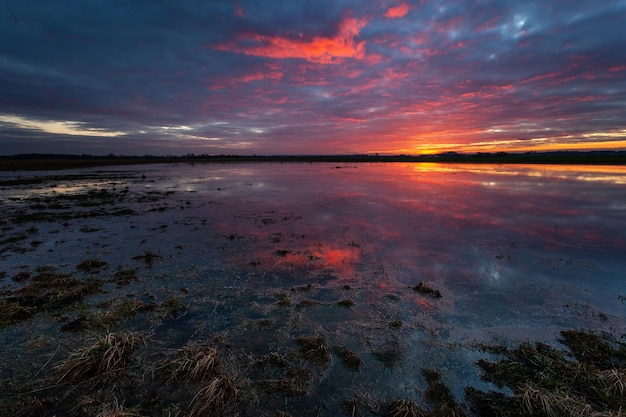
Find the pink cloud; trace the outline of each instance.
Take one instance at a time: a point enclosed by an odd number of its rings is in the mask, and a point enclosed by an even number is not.
[[[259,80],[271,79],[278,80],[282,78],[283,74],[280,72],[254,72],[256,73],[247,74],[235,80],[246,83]]]
[[[242,53],[248,55],[281,59],[290,58],[304,59],[310,62],[325,64],[341,62],[343,58],[352,58],[361,59],[365,57],[365,41],[355,41],[361,29],[368,23],[365,19],[347,18],[340,23],[337,34],[333,37],[316,36],[311,40],[306,40],[277,36],[270,36],[258,34],[244,35],[234,42],[217,45],[215,49]]]
[[[410,9],[410,5],[407,3],[403,3],[398,6],[394,6],[389,8],[384,15],[384,17],[393,19],[405,17],[408,13]]]

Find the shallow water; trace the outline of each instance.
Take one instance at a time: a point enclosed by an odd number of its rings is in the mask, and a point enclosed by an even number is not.
[[[626,167],[519,165],[411,164],[244,163],[153,165],[47,172],[0,173],[0,181],[72,174],[74,179],[51,178],[36,184],[1,186],[0,219],[5,237],[20,236],[35,224],[37,230],[17,244],[0,243],[0,272],[4,270],[3,289],[17,286],[10,278],[22,270],[46,265],[69,271],[86,258],[104,259],[111,267],[140,267],[141,280],[110,294],[133,292],[160,299],[183,290],[186,314],[156,322],[130,321],[128,327],[150,327],[159,341],[172,348],[222,335],[237,349],[258,355],[293,348],[293,337],[322,333],[328,344],[349,347],[364,361],[359,373],[345,371],[334,356],[333,363],[320,378],[318,398],[331,398],[353,390],[374,392],[383,397],[405,396],[420,399],[415,390],[425,388],[418,371],[424,367],[437,369],[456,395],[462,397],[464,385],[485,386],[473,364],[482,354],[474,346],[481,342],[514,343],[521,340],[553,341],[560,330],[572,328],[596,329],[622,335],[626,332]],[[123,191],[125,197],[106,209],[132,208],[134,214],[60,217],[62,213],[94,210],[86,207],[52,208],[46,220],[13,221],[16,213],[36,213],[33,197],[69,195],[91,189]],[[33,335],[27,330],[1,329],[4,346],[19,346]],[[441,298],[427,297],[411,289],[420,282],[441,292]],[[35,330],[54,340],[62,339],[53,326],[39,323]],[[147,251],[160,256],[150,266],[134,259]],[[347,298],[355,303],[349,308],[336,303]],[[289,305],[279,305],[279,299],[288,299]],[[267,326],[256,325],[266,319]]]

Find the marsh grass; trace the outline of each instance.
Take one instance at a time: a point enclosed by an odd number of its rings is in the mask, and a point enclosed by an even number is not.
[[[131,283],[139,280],[137,273],[138,273],[137,269],[123,269],[119,268],[115,273],[111,281],[115,283],[118,288],[120,288],[130,284]]]
[[[138,414],[126,409],[122,404],[120,404],[118,399],[115,396],[112,401],[106,403],[101,405],[98,414],[94,417],[138,417]]]
[[[432,288],[423,282],[419,282],[416,286],[412,287],[412,290],[424,296],[427,296],[431,298],[437,299],[442,297],[442,295],[440,291]]]
[[[382,407],[382,413],[383,417],[426,417],[426,412],[419,407],[416,403],[410,400],[402,399],[398,399],[385,403]]]
[[[133,260],[139,260],[144,262],[147,268],[148,267],[152,267],[152,266],[156,260],[159,260],[163,258],[159,255],[149,250],[146,250],[143,254],[132,257]]]
[[[219,357],[217,349],[210,347],[188,347],[179,352],[175,358],[164,361],[156,368],[156,374],[168,383],[189,383],[206,381],[220,372],[220,368]]]
[[[331,357],[325,339],[321,334],[317,336],[296,338],[294,342],[300,346],[299,353],[307,360],[317,365],[323,366],[329,364]]]
[[[345,299],[337,302],[337,305],[341,307],[348,308],[349,308],[355,305],[354,301],[353,301],[350,299]]]
[[[127,298],[120,302],[115,308],[111,309],[109,302],[100,307],[105,308],[100,310],[87,312],[79,315],[74,319],[61,326],[61,330],[66,331],[105,330],[110,331],[115,328],[121,323],[144,313],[152,312],[157,308],[156,304],[139,300],[135,298]]]
[[[298,396],[307,394],[310,390],[310,386],[312,374],[308,369],[300,367],[301,363],[293,358],[276,352],[271,352],[256,360],[250,364],[247,375],[253,383],[253,388],[257,390],[256,397],[277,394],[284,396]]]
[[[289,367],[281,371],[280,375],[274,378],[260,379],[257,381],[257,385],[260,389],[262,394],[269,394],[278,393],[284,396],[298,396],[307,394],[310,390],[311,373],[308,369],[302,368],[293,368]]]
[[[93,338],[88,341],[87,345],[73,352],[64,360],[55,366],[56,382],[60,384],[74,385],[84,383],[95,386],[99,386],[107,382],[111,382],[126,374],[128,366],[136,349],[146,344],[146,337],[134,332],[120,332],[118,333],[109,333],[103,336]]]
[[[465,414],[457,402],[449,389],[441,380],[440,374],[434,370],[422,369],[422,373],[426,380],[428,386],[423,396],[434,406],[434,410],[427,415],[432,417],[463,417]]]
[[[70,311],[79,307],[87,296],[100,292],[104,282],[94,278],[79,279],[69,274],[59,272],[50,267],[41,267],[36,270],[36,274],[31,276],[29,272],[23,270],[18,279],[25,285],[18,289],[4,291],[0,299],[0,326],[12,325],[29,319],[36,315],[44,312],[54,315],[58,315],[66,311]]]
[[[277,301],[277,305],[281,307],[290,307],[292,304],[291,300],[288,294],[283,292],[281,292],[276,294]]]
[[[559,350],[541,343],[533,345],[525,343],[514,349],[505,349],[500,353],[505,357],[498,362],[482,360],[477,363],[483,371],[483,379],[501,387],[506,387],[512,390],[513,396],[505,396],[492,392],[484,393],[470,388],[466,389],[466,397],[472,409],[483,415],[500,415],[515,416],[532,415],[552,417],[571,416],[620,416],[626,408],[626,357],[625,345],[608,336],[587,332],[570,330],[562,332],[560,341],[568,350]]]
[[[170,296],[160,303],[160,307],[164,310],[166,314],[170,315],[175,317],[183,313],[186,309],[185,305],[181,297],[177,296]]]
[[[334,346],[332,349],[333,353],[337,355],[341,360],[342,364],[344,368],[353,372],[359,372],[362,361],[356,354],[350,350],[344,347],[340,346]]]
[[[316,300],[306,299],[304,299],[296,304],[295,308],[297,309],[295,310],[303,310],[305,309],[318,307],[323,305],[324,304]]]
[[[37,310],[35,307],[31,307],[20,305],[20,303],[13,300],[0,300],[0,327],[11,325],[30,319],[36,314]]]
[[[75,268],[79,270],[87,273],[96,274],[100,272],[104,268],[108,265],[107,262],[96,259],[88,259],[79,263]]]
[[[274,323],[274,321],[270,319],[260,319],[256,321],[256,328],[259,330],[265,330],[271,328]]]
[[[201,388],[195,395],[191,402],[188,417],[200,417],[216,415],[224,415],[228,413],[229,409],[234,406],[239,396],[239,390],[236,384],[230,377],[224,376],[216,376],[206,385]]]

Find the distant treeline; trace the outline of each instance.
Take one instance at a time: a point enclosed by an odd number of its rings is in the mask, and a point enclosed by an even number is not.
[[[189,154],[182,156],[120,156],[111,154],[106,156],[47,154],[22,154],[10,156],[0,156],[0,170],[39,170],[87,167],[92,166],[190,162],[194,163],[279,162],[321,162],[344,163],[383,162],[426,162],[449,163],[490,163],[543,164],[598,164],[619,165],[626,164],[626,151],[556,151],[548,152],[507,153],[506,152],[465,154],[453,152],[431,155],[389,155],[367,154],[339,155],[227,155]]]

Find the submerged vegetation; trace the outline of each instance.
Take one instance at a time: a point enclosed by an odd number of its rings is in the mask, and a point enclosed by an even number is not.
[[[506,387],[512,391],[512,397],[494,391],[485,393],[467,387],[466,394],[472,410],[481,415],[493,415],[524,416],[531,415],[554,417],[559,416],[621,416],[626,405],[626,345],[609,336],[580,331],[562,331],[560,342],[568,348],[563,351],[542,343],[530,344],[525,343],[513,349],[501,349],[501,355],[505,357],[498,362],[482,360],[477,363],[483,371],[483,379],[492,383],[499,387]]]
[[[442,297],[441,292],[428,286],[428,285],[423,282],[419,282],[416,286],[412,287],[413,291],[420,294],[424,296],[427,296],[435,299],[440,298]]]
[[[300,346],[299,354],[307,362],[301,362],[295,351],[286,355],[274,352],[259,357],[235,355],[220,341],[202,345],[191,345],[169,352],[161,348],[151,335],[122,331],[85,338],[82,345],[51,365],[45,364],[37,381],[27,383],[22,387],[13,385],[0,396],[0,407],[21,416],[37,416],[43,411],[73,416],[91,415],[99,410],[116,410],[116,415],[167,416],[175,410],[185,416],[226,415],[266,415],[274,407],[274,413],[286,413],[281,397],[307,398],[314,394],[317,374],[329,365],[328,349],[322,336],[301,337],[293,341]],[[436,370],[422,369],[421,376],[428,386],[421,395],[424,401],[418,402],[410,398],[384,399],[361,394],[344,398],[340,405],[346,416],[364,415],[389,417],[536,416],[550,417],[583,416],[621,416],[626,404],[626,345],[608,336],[581,331],[564,331],[560,340],[565,346],[560,349],[540,343],[532,345],[524,343],[514,348],[483,346],[482,350],[499,353],[500,361],[482,359],[477,362],[485,381],[510,390],[510,394],[467,387],[464,399],[455,398]],[[358,372],[362,361],[350,350],[337,346],[331,349],[340,358],[347,371]],[[255,407],[265,414],[255,414]]]
[[[64,312],[74,310],[80,307],[86,297],[101,291],[103,282],[92,278],[78,278],[66,273],[62,273],[51,267],[41,267],[36,269],[34,276],[29,271],[22,271],[14,276],[14,281],[18,282],[23,285],[15,290],[4,289],[0,296],[0,327],[13,324],[27,320],[37,315],[45,313],[58,317]]]

